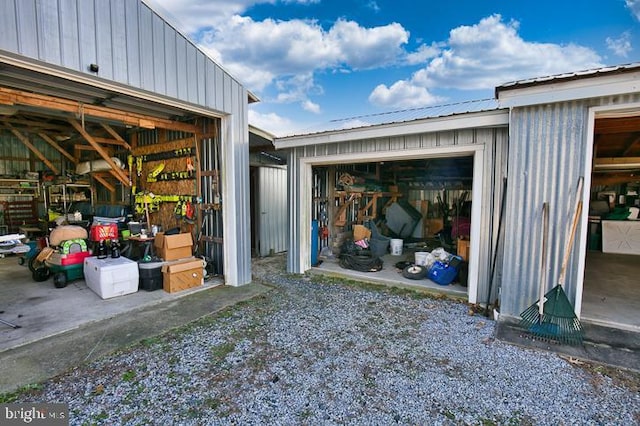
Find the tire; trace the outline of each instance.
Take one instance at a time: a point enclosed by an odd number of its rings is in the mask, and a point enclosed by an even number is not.
[[[67,286],[67,278],[65,273],[63,272],[59,272],[54,275],[53,280],[54,278],[54,286],[57,288],[63,288]]]
[[[45,266],[41,266],[32,271],[32,276],[33,280],[37,282],[42,282],[47,280],[50,278],[51,272],[49,268]]]
[[[37,256],[39,255],[40,251],[37,251],[29,260],[28,264],[29,270],[33,273],[40,267],[45,266],[40,262],[36,261]]]
[[[20,256],[18,261],[19,265],[24,265],[25,263],[25,258],[22,256]]]
[[[428,271],[426,267],[419,265],[409,265],[403,269],[402,273],[403,277],[410,279],[416,280],[423,279],[427,276]]]

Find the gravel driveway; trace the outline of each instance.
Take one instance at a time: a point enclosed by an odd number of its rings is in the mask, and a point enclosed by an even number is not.
[[[71,424],[226,424],[311,425],[334,424],[471,424],[628,425],[640,423],[640,400],[637,377],[590,365],[577,365],[554,354],[524,349],[493,340],[494,324],[482,316],[471,314],[466,304],[428,297],[412,292],[340,282],[335,279],[285,275],[281,256],[257,262],[262,281],[275,287],[270,293],[203,319],[176,332],[146,341],[96,362],[79,367],[18,398],[18,402],[66,402],[70,404]]]

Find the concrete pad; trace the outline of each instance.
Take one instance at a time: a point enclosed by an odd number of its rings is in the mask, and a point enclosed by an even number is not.
[[[580,346],[572,346],[535,339],[517,324],[512,321],[499,320],[496,325],[496,338],[503,341],[519,346],[548,351],[586,361],[591,361],[610,366],[640,372],[640,334],[630,331],[607,327],[583,321],[581,323],[584,333],[584,344]]]
[[[201,290],[176,296],[160,291],[134,293],[139,298],[149,298],[150,303],[138,303],[124,296],[110,300],[103,300],[86,288],[84,282],[78,281],[77,288],[70,287],[68,299],[59,302],[55,311],[54,306],[47,306],[44,300],[47,296],[29,296],[29,290],[24,295],[26,300],[30,299],[33,304],[22,317],[15,318],[15,304],[2,302],[8,309],[0,318],[13,322],[19,322],[24,327],[14,330],[3,325],[3,341],[11,332],[23,332],[27,335],[11,340],[22,343],[1,351],[2,361],[0,365],[0,392],[9,392],[26,385],[39,382],[65,372],[74,366],[94,359],[147,338],[155,336],[237,303],[268,292],[270,287],[255,283],[240,287],[231,287],[222,285],[203,287]],[[101,311],[109,314],[78,323],[77,318],[88,314],[94,307],[84,305],[87,296],[94,298]],[[44,315],[44,311],[57,315],[63,324],[65,315],[76,319],[72,327],[62,331],[53,327],[51,317]],[[55,289],[51,281],[44,283],[25,282],[24,283],[54,293],[65,289]],[[0,277],[0,287],[5,286],[6,274],[4,279]],[[36,328],[39,320],[43,323],[41,329]],[[0,267],[0,276],[7,273]],[[42,337],[45,332],[49,332],[48,337]],[[31,332],[33,336],[26,336]]]

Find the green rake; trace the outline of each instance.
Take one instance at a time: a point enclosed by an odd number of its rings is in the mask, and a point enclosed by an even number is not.
[[[540,296],[538,301],[522,312],[520,325],[538,339],[573,345],[580,345],[583,341],[583,330],[580,322],[563,288],[568,263],[572,248],[578,222],[582,209],[582,202],[581,197],[583,178],[581,177],[578,183],[577,200],[569,237],[566,245],[560,274],[557,285],[545,294],[547,255],[546,247],[548,238],[548,203],[543,204],[543,244],[541,264],[541,275]]]

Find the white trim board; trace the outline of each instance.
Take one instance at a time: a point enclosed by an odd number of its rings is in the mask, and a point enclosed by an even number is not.
[[[635,115],[640,116],[640,103],[629,103],[631,104],[599,106],[589,108],[588,113],[585,161],[583,168],[584,184],[582,197],[584,201],[584,205],[588,207],[590,200],[590,194],[592,177],[592,173],[595,119],[619,116],[631,116],[635,108]],[[580,235],[578,243],[579,253],[576,289],[576,294],[574,302],[574,310],[579,319],[581,315],[584,286],[584,275],[585,271],[588,235],[588,208],[584,208],[582,211],[579,224],[580,228]]]
[[[459,130],[472,128],[505,127],[509,125],[509,110],[504,109],[475,113],[463,113],[451,116],[428,118],[407,122],[382,124],[353,129],[337,130],[305,135],[276,138],[274,142],[275,149],[282,149],[321,144],[346,142],[359,140],[403,136],[414,134]]]

